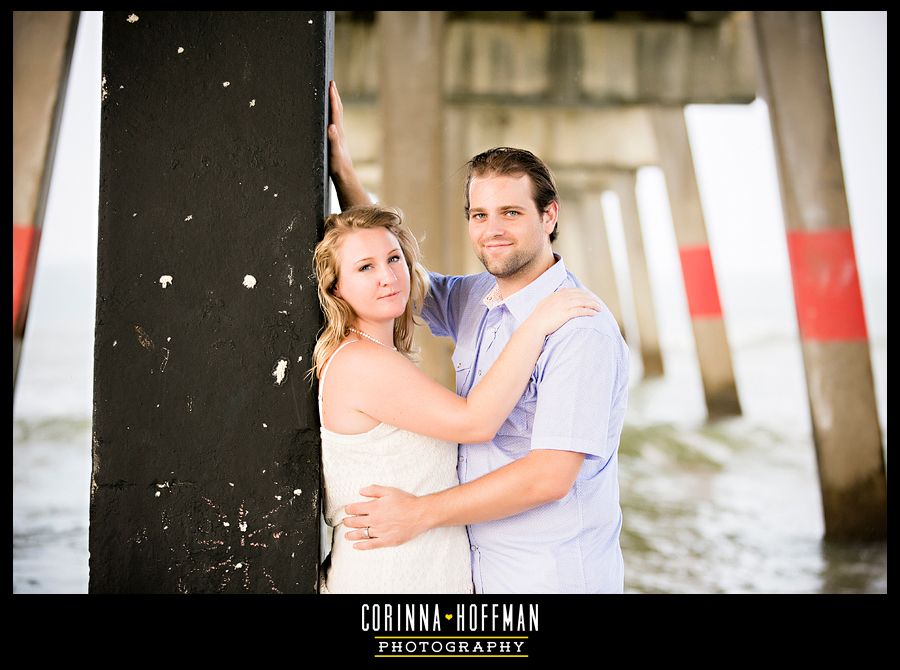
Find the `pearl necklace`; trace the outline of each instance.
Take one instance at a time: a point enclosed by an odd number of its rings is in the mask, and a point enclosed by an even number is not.
[[[373,342],[386,347],[386,345],[375,338],[353,327],[349,327],[349,330]],[[390,347],[395,351],[397,351],[397,347]]]

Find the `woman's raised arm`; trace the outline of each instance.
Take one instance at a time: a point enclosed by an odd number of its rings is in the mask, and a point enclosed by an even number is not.
[[[460,397],[429,377],[403,356],[377,345],[348,348],[343,355],[339,372],[341,392],[349,406],[375,419],[397,427],[454,442],[465,443],[486,441],[492,438],[515,406],[524,390],[543,347],[545,338],[571,318],[594,315],[600,310],[600,304],[587,290],[570,288],[561,290],[544,299],[517,329],[494,364],[466,398]]]

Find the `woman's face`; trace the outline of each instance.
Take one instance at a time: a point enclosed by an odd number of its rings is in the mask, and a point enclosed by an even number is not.
[[[408,267],[397,237],[386,228],[379,227],[353,231],[345,235],[337,251],[338,265],[338,279],[334,294],[348,302],[361,321],[376,322],[399,318],[405,311],[410,292],[410,276]]]

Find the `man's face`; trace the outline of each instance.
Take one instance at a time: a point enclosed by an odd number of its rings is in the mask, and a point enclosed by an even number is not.
[[[472,178],[469,187],[470,205],[468,228],[474,251],[488,272],[499,278],[509,278],[528,269],[530,265],[538,261],[544,248],[550,246],[548,237],[556,222],[558,207],[554,201],[543,213],[538,211],[532,196],[531,183],[529,176],[486,175]]]

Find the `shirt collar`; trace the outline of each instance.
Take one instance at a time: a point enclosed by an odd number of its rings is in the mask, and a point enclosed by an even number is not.
[[[481,302],[490,310],[500,305],[505,305],[517,322],[522,322],[527,318],[542,299],[557,290],[567,278],[567,271],[561,256],[554,253],[555,263],[536,279],[509,297],[502,299],[499,288],[496,282]]]

